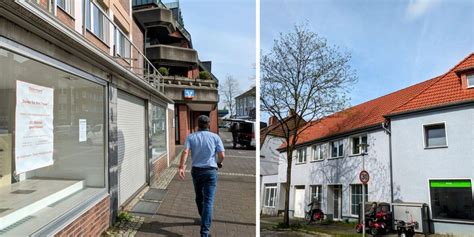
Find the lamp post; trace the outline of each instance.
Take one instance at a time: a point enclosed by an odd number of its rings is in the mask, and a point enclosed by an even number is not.
[[[361,150],[362,160],[362,170],[360,174],[360,179],[362,183],[362,224],[363,228],[362,229],[363,237],[365,237],[366,232],[365,217],[365,201],[366,203],[365,196],[365,186],[368,181],[369,177],[368,173],[365,170],[365,160],[364,158],[366,154],[367,156],[367,149],[369,145],[365,143],[362,143],[358,145]],[[362,176],[367,176],[365,177]]]

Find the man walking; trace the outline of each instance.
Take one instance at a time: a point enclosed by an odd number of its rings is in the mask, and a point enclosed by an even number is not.
[[[213,203],[217,184],[217,169],[221,167],[224,159],[224,147],[222,141],[218,135],[209,131],[210,119],[204,115],[198,116],[198,124],[199,130],[196,132],[191,134],[186,138],[185,147],[180,160],[179,175],[183,180],[185,176],[185,164],[190,151],[191,151],[192,167],[191,171],[196,197],[195,199],[199,214],[201,217],[201,237],[208,237],[212,220]]]

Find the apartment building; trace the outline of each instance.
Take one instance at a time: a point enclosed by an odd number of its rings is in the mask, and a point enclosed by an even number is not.
[[[175,136],[173,122],[175,115],[174,101],[163,93],[163,79],[158,70],[145,55],[145,34],[133,17],[132,2],[124,0],[17,0],[1,2],[0,8],[0,155],[0,235],[13,236],[98,236],[112,223],[120,210],[157,176],[158,172],[167,167],[174,157]]]
[[[176,144],[183,144],[187,136],[192,132],[197,130],[197,118],[201,115],[206,115],[210,117],[211,121],[210,131],[218,133],[218,115],[217,111],[218,97],[218,79],[211,73],[212,65],[210,61],[204,62],[199,60],[198,52],[193,47],[191,34],[185,29],[180,7],[179,9],[179,1],[165,4],[158,0],[133,0],[133,15],[143,30],[145,35],[145,54],[152,64],[162,72],[163,90],[165,95],[173,100],[175,104],[175,130]]]
[[[236,118],[252,120],[256,120],[256,87],[254,86],[240,95],[236,96],[235,100],[236,104]]]
[[[355,106],[317,121],[309,122],[301,135],[293,159],[290,189],[290,214],[295,217],[304,217],[305,206],[314,198],[320,201],[323,211],[337,220],[355,220],[358,216],[360,203],[364,194],[365,200],[380,202],[404,202],[425,203],[429,206],[431,231],[435,233],[449,233],[461,236],[474,233],[473,179],[474,127],[471,121],[474,117],[474,54],[471,54],[446,73],[440,76]],[[286,156],[281,152],[277,178],[272,177],[262,185],[262,206],[267,214],[277,213],[284,208],[284,189],[286,182]],[[367,193],[362,193],[362,186],[358,176],[364,168],[370,175],[370,180],[365,189]],[[363,158],[366,167],[361,167]],[[359,144],[367,144],[366,148]]]

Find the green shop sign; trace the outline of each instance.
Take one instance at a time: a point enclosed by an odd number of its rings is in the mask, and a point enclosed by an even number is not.
[[[469,180],[438,180],[434,181],[430,181],[430,187],[433,188],[470,188],[471,186],[471,181]]]

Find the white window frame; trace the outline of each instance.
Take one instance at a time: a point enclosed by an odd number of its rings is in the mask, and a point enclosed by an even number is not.
[[[466,82],[467,88],[474,88],[474,74],[467,74],[466,77]],[[471,86],[469,83],[469,79],[471,78],[473,82],[473,83]]]
[[[110,35],[110,27],[111,23],[108,17],[108,15],[106,11],[98,4],[91,0],[85,0],[89,8],[87,12],[86,10],[86,14],[85,18],[89,17],[89,19],[86,19],[86,26],[87,30],[93,34],[104,43],[108,46],[110,46],[110,41],[109,43]],[[98,9],[99,13],[99,19],[102,19],[103,23],[102,33],[103,35],[100,34],[100,32],[95,32],[93,10],[95,6]],[[88,20],[90,24],[88,26],[87,21]],[[87,13],[88,11],[89,15],[87,17]]]
[[[345,156],[344,147],[344,139],[340,139],[338,140],[334,140],[329,143],[329,158],[331,159],[340,158]],[[332,152],[333,150],[333,145],[334,143],[338,143],[337,149],[337,156],[333,156]],[[340,145],[342,145],[342,155],[339,155],[340,152],[339,151]]]
[[[314,184],[316,185],[310,185],[309,188],[309,203],[311,203],[313,199],[313,188],[316,188],[317,190],[316,194],[321,208],[322,208],[323,194],[323,186],[318,184]]]
[[[264,207],[269,207],[274,208],[275,206],[277,194],[277,186],[265,186],[264,197]],[[267,196],[272,194],[272,189],[273,191],[273,197],[269,196]],[[269,197],[268,199],[266,198]]]
[[[430,149],[443,148],[447,148],[448,146],[448,131],[447,126],[445,121],[440,122],[432,123],[422,125],[422,133],[424,149]],[[435,126],[438,125],[442,125],[444,126],[445,134],[446,145],[434,146],[428,146],[428,142],[427,131],[427,127]]]
[[[55,0],[57,1],[56,2],[57,7],[61,9],[69,15],[74,18],[74,0],[61,0],[62,1],[64,2],[64,6],[60,5],[60,0]]]
[[[307,159],[307,147],[302,148],[298,149],[296,151],[296,164],[302,164],[306,163]],[[300,160],[300,155],[301,151],[303,153],[302,160],[301,162]]]
[[[321,161],[325,159],[326,157],[326,148],[325,150],[326,144],[318,144],[313,146],[312,147],[312,154],[311,161]]]
[[[121,31],[117,26],[115,29],[115,53],[123,59],[128,63],[130,64],[131,62],[131,44],[127,37],[127,35]],[[123,42],[121,40],[122,38]]]
[[[359,147],[359,153],[353,153],[353,149],[354,143],[353,139],[356,138],[360,139],[359,140],[359,145],[362,144],[362,137],[366,137],[367,143],[368,141],[368,135],[366,132],[365,134],[361,134],[353,136],[350,137],[350,151],[351,155],[356,156],[354,155],[359,155],[363,154],[361,147]],[[368,147],[365,147],[365,151],[363,152],[367,153],[368,151]]]
[[[360,215],[358,214],[354,214],[352,211],[353,202],[352,204],[353,198],[353,187],[357,186],[361,186],[361,193],[362,191],[362,185],[364,185],[360,183],[356,184],[358,183],[354,184],[350,184],[350,191],[349,198],[350,198],[349,202],[350,206],[349,207],[350,211],[350,215],[354,217],[358,217]],[[368,202],[368,186],[369,185],[365,184],[365,190],[363,191],[367,192],[367,196],[365,201]],[[359,194],[357,195],[363,196],[363,194]]]

